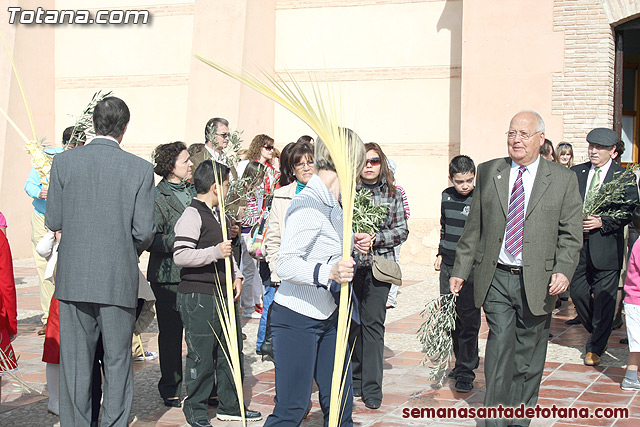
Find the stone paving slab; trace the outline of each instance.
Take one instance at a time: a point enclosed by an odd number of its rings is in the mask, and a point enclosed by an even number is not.
[[[446,380],[441,388],[428,379],[429,369],[421,364],[424,354],[415,334],[422,321],[420,313],[426,302],[438,296],[438,277],[431,267],[402,266],[405,282],[399,293],[397,308],[388,311],[386,323],[383,404],[379,410],[371,411],[357,398],[354,403],[354,423],[359,426],[485,426],[482,419],[424,418],[406,417],[413,409],[481,408],[484,396],[483,358],[477,373],[474,391],[466,394],[454,391],[452,380]],[[602,365],[596,368],[583,366],[582,359],[587,334],[581,326],[567,326],[563,322],[576,314],[570,302],[565,304],[553,314],[551,328],[554,338],[550,341],[539,401],[540,405],[549,408],[553,405],[574,408],[625,407],[629,412],[630,419],[537,419],[530,424],[535,427],[604,425],[609,426],[640,426],[640,393],[622,391],[618,385],[623,378],[628,352],[626,346],[619,343],[619,339],[626,336],[625,328],[613,332],[607,353],[602,358]],[[41,360],[43,338],[36,335],[41,316],[36,275],[32,260],[14,260],[19,306],[19,335],[13,345],[19,357],[20,374],[24,380],[43,393],[28,392],[6,377],[2,384],[2,399],[0,403],[0,426],[58,426],[58,417],[47,413],[47,394],[45,382],[45,365]],[[157,360],[134,363],[134,398],[130,422],[135,426],[186,426],[181,409],[163,407],[156,385],[160,374]],[[243,320],[245,365],[246,370],[245,391],[250,408],[261,411],[265,417],[272,411],[275,392],[273,363],[261,360],[254,352],[258,320]],[[312,397],[313,408],[303,426],[322,426],[322,416],[315,391]],[[142,336],[145,349],[157,352],[157,326],[155,321]],[[239,423],[215,421],[215,408],[209,411],[214,426],[239,427]],[[481,357],[484,351],[488,331],[484,318],[480,334]],[[248,424],[261,427],[264,421]],[[142,260],[141,267],[144,271],[146,260]]]

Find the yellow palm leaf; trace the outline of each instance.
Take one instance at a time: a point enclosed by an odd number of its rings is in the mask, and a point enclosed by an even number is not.
[[[27,112],[28,118],[30,123],[34,141],[38,141],[38,140],[32,115],[29,107],[24,89],[16,66],[13,57],[11,53],[4,37],[0,30],[0,38],[5,48],[13,69],[23,100]]]
[[[230,257],[226,257],[224,261],[225,263],[225,273],[227,305],[219,304],[215,299],[218,306],[218,314],[221,320],[222,334],[227,344],[228,352],[225,352],[225,356],[229,364],[237,393],[240,412],[242,419],[243,426],[246,426],[241,365],[240,364],[236,316],[233,285],[232,266]],[[214,167],[214,175],[216,184],[220,222],[224,242],[228,239],[223,188],[223,180]],[[223,295],[219,280],[217,283],[218,287],[219,295]],[[220,342],[220,337],[215,336]]]
[[[14,74],[20,90],[32,131],[33,139],[30,140],[25,134],[8,115],[1,107],[0,112],[4,115],[8,122],[25,142],[25,147],[32,157],[32,166],[39,174],[41,183],[48,186],[49,175],[52,162],[52,157],[45,153],[41,142],[38,140],[32,115],[27,99],[22,82],[19,75],[16,65],[2,32],[0,32],[0,38],[4,46],[12,66]]]

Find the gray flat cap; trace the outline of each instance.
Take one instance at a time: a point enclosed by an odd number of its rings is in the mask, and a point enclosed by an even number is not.
[[[606,128],[595,128],[589,132],[586,138],[587,142],[593,144],[607,147],[616,145],[620,139],[616,132],[610,129]]]

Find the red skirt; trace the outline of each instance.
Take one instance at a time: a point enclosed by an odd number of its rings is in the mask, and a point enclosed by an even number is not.
[[[49,310],[49,316],[47,321],[44,345],[43,356],[42,360],[47,363],[60,364],[60,344],[59,321],[59,301],[54,297],[52,297]]]
[[[0,353],[0,377],[5,372],[14,370],[18,367],[16,356],[11,344],[10,335],[5,325],[0,325],[0,349],[3,353]]]

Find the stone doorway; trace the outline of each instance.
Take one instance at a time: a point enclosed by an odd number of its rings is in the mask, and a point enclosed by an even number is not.
[[[616,47],[616,90],[614,114],[614,122],[615,130],[619,131],[625,144],[625,150],[621,160],[625,164],[633,162],[637,163],[640,156],[640,17],[615,27]]]

